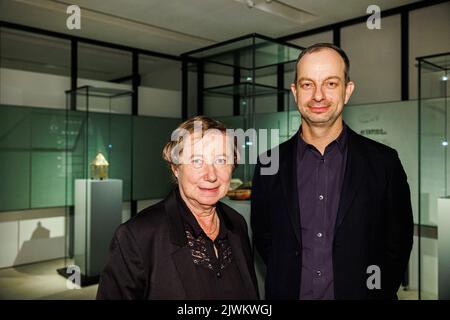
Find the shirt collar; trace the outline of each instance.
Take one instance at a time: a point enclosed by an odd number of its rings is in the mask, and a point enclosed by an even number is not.
[[[325,149],[326,150],[331,144],[336,143],[341,153],[345,153],[347,146],[347,141],[348,131],[347,126],[344,121],[343,123],[343,127],[338,137],[328,145]],[[300,126],[300,130],[298,132],[299,137],[299,141],[297,145],[297,150],[299,158],[299,160],[302,160],[307,149],[316,149],[313,145],[309,144],[306,143],[303,139],[301,135],[302,130],[302,126]]]

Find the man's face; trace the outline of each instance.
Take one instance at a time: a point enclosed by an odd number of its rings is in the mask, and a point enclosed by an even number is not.
[[[323,127],[330,127],[335,123],[337,119],[342,119],[343,107],[348,101],[354,89],[354,85],[351,81],[345,86],[345,64],[343,60],[335,50],[329,48],[325,48],[318,51],[307,54],[301,58],[297,66],[297,83],[290,86],[303,120],[310,126]]]

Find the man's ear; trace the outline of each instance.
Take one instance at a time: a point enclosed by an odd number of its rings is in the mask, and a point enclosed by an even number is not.
[[[296,86],[293,82],[293,84],[291,84],[290,88],[292,93],[294,97],[295,103],[297,103],[297,96],[296,92],[297,92]]]
[[[344,104],[347,104],[355,88],[355,85],[353,81],[349,81],[346,86],[345,91],[345,97]]]

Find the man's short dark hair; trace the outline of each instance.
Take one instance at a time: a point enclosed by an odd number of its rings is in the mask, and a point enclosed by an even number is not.
[[[294,84],[298,83],[297,82],[297,66],[299,62],[304,55],[312,53],[327,48],[334,50],[340,55],[344,62],[345,66],[344,70],[345,84],[347,84],[350,80],[349,74],[350,64],[347,54],[339,47],[335,45],[328,43],[317,43],[315,44],[310,46],[303,50],[299,55],[296,62],[295,69],[295,75]]]

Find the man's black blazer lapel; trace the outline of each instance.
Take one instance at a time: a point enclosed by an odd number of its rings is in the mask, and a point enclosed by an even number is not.
[[[348,127],[348,145],[346,166],[339,205],[335,227],[335,232],[339,228],[351,206],[353,200],[365,175],[366,165],[366,161],[364,156],[358,145],[358,137],[356,133]]]

